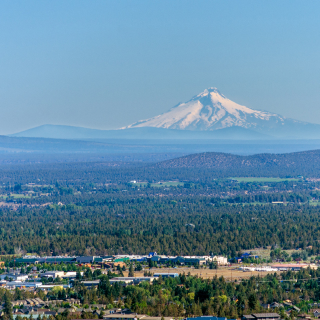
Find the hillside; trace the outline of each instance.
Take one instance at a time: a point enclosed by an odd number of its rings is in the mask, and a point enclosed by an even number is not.
[[[236,170],[240,170],[248,172],[251,172],[259,170],[277,170],[279,169],[293,172],[298,169],[302,171],[307,170],[310,172],[320,170],[320,150],[312,150],[314,151],[309,151],[281,154],[260,154],[247,156],[231,155],[233,154],[211,152],[194,154],[173,159],[161,162],[155,166],[159,168],[196,168],[220,170],[229,170],[233,172]]]

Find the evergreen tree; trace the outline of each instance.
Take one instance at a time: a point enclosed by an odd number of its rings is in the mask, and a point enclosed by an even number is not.
[[[11,300],[9,296],[9,292],[6,292],[4,296],[4,300],[5,302],[3,311],[6,318],[6,319],[13,320],[13,310]]]
[[[134,277],[134,273],[133,266],[134,265],[130,264],[128,276],[130,277]]]

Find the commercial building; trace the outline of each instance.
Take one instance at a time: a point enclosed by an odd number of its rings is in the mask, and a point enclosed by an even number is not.
[[[24,274],[2,274],[1,276],[0,274],[0,278],[1,280],[10,279],[13,281],[24,281],[28,279],[28,275]]]
[[[156,273],[155,272],[154,277],[159,277],[161,276],[163,278],[174,278],[179,276],[179,274],[177,273]]]
[[[287,271],[289,270],[294,271],[298,271],[309,267],[312,269],[316,269],[319,267],[314,264],[275,264],[271,266],[271,267],[276,269],[280,271]]]
[[[85,286],[89,287],[98,286],[100,281],[101,280],[91,280],[87,281],[81,281],[81,283]]]
[[[127,284],[138,284],[144,281],[145,281],[152,283],[154,281],[155,277],[116,277],[109,280],[110,284],[113,284],[117,282],[124,282]]]
[[[63,278],[61,277],[65,275],[64,271],[48,271],[42,274],[40,274],[41,277],[45,277],[49,278],[52,277],[54,279],[59,278]]]
[[[27,282],[15,281],[11,281],[13,282],[8,282],[6,283],[6,287],[11,288],[26,288],[30,287],[37,288],[41,286],[43,284],[40,282]]]
[[[30,264],[47,263],[52,264],[56,264],[65,263],[63,264],[70,263],[75,263],[76,261],[76,257],[53,256],[45,257],[27,256],[24,256],[24,257],[16,259],[16,263],[22,263],[30,265]]]

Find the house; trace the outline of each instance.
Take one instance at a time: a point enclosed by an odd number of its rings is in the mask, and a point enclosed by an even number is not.
[[[101,311],[99,310],[95,310],[91,313],[93,313],[93,315],[98,315],[96,316],[100,317]]]
[[[270,304],[270,308],[275,309],[273,308],[278,308],[283,307],[283,304],[276,302],[274,302]]]
[[[39,298],[34,298],[36,299],[32,299],[22,300],[12,301],[12,306],[21,306],[21,305],[25,307],[30,306],[36,306],[40,307],[45,306],[45,302]]]
[[[276,313],[254,313],[256,314],[247,315],[243,315],[242,319],[245,320],[280,320],[280,315]]]
[[[125,308],[121,310],[121,314],[131,314],[134,313],[130,310],[132,309],[127,308]]]
[[[290,311],[293,311],[300,312],[300,308],[299,308],[295,306],[291,306]]]
[[[311,316],[306,314],[298,314],[297,317],[297,319],[302,319],[300,320],[305,319],[311,319]]]
[[[320,309],[311,309],[310,311],[314,316],[315,318],[319,318],[320,316]]]
[[[91,308],[102,309],[106,308],[106,305],[104,304],[90,304],[89,307]]]
[[[112,309],[106,310],[105,313],[107,315],[119,313],[121,313],[121,308],[114,308]]]

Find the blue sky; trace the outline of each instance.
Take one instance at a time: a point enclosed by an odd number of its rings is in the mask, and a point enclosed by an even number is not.
[[[301,120],[320,123],[320,36],[319,1],[192,1],[118,1],[45,0],[23,1],[1,0],[0,5],[0,134],[7,134],[44,124],[62,124],[104,129],[112,129],[127,125],[140,119],[147,118],[166,111],[179,102],[185,101],[208,87],[215,86],[225,95],[236,102],[255,109],[266,110]]]

